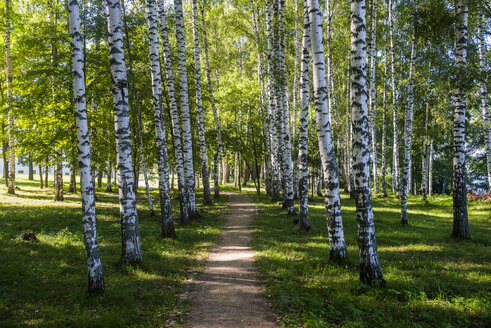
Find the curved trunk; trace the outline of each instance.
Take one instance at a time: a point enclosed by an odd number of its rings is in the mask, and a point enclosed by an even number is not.
[[[201,11],[203,35],[203,41],[205,53],[206,74],[207,74],[209,96],[214,118],[215,125],[217,132],[217,136],[218,146],[217,151],[214,156],[214,197],[218,199],[220,190],[219,181],[219,176],[220,174],[219,169],[221,161],[221,156],[223,148],[223,145],[221,128],[214,99],[210,65],[209,62],[208,46],[208,42],[206,32],[206,28],[204,10],[204,6],[202,6]],[[228,177],[226,182],[228,184]]]
[[[104,290],[104,280],[97,239],[96,226],[95,207],[94,188],[90,171],[91,165],[86,103],[85,93],[84,61],[80,28],[79,6],[77,0],[72,0],[68,4],[70,23],[70,31],[72,55],[72,70],[76,120],[78,158],[80,173],[80,182],[82,202],[82,212],[84,239],[86,253],[88,272],[88,287],[90,292],[100,291]]]
[[[194,62],[196,85],[196,103],[198,123],[198,129],[200,146],[201,164],[203,185],[204,203],[208,205],[212,203],[210,192],[209,176],[208,165],[207,150],[205,136],[204,116],[203,111],[201,89],[202,89],[199,47],[198,20],[197,0],[192,0],[193,20],[193,28],[194,50]]]
[[[410,66],[408,90],[408,102],[405,115],[405,127],[404,136],[405,146],[404,169],[402,182],[400,195],[401,199],[401,224],[408,224],[407,211],[407,201],[408,185],[411,186],[411,181],[410,177],[411,169],[411,157],[412,135],[412,124],[414,101],[413,102],[414,94],[413,96],[414,86],[414,69],[416,53],[416,17],[414,17],[413,26]]]
[[[351,80],[351,102],[353,133],[353,173],[355,177],[354,190],[358,231],[358,241],[360,256],[360,280],[369,285],[384,282],[379,260],[375,235],[374,218],[372,203],[370,184],[369,147],[368,106],[367,100],[366,65],[366,21],[365,0],[351,2],[351,69],[352,73]]]
[[[478,28],[477,33],[478,45],[480,64],[480,72],[482,77],[480,81],[481,90],[481,105],[484,125],[485,145],[487,162],[488,184],[488,190],[491,190],[491,122],[488,105],[488,96],[487,85],[484,79],[486,72],[486,66],[485,45],[483,37],[483,13],[482,4],[481,4],[478,17]]]
[[[166,75],[166,79],[168,91],[172,122],[173,140],[176,163],[176,168],[178,179],[178,186],[180,198],[180,202],[181,222],[184,224],[189,224],[190,222],[188,198],[185,185],[184,166],[181,139],[181,134],[174,81],[174,74],[172,64],[167,26],[165,9],[163,0],[157,0],[157,7],[160,24],[160,28],[162,43],[162,47],[164,54],[164,59]]]
[[[453,134],[454,138],[453,142],[454,146],[453,171],[453,228],[452,237],[458,239],[470,239],[470,233],[468,220],[467,203],[466,169],[465,128],[466,102],[466,72],[468,21],[468,11],[467,0],[459,0],[458,5],[458,19],[456,31],[456,36],[455,63],[457,71],[457,77],[455,93],[455,104]]]
[[[113,110],[114,114],[116,145],[118,160],[118,177],[122,238],[122,261],[125,263],[132,263],[140,261],[142,259],[140,247],[139,226],[137,210],[133,170],[132,171],[131,138],[128,99],[128,82],[126,72],[126,67],[124,54],[122,16],[119,1],[115,0],[105,0],[108,26],[108,38],[110,51],[112,82],[113,101],[114,105]]]
[[[182,127],[182,146],[184,158],[184,165],[185,183],[188,200],[189,214],[191,219],[199,217],[196,205],[195,186],[192,146],[191,124],[189,103],[188,96],[188,88],[187,75],[186,58],[185,35],[184,22],[182,4],[182,0],[174,0],[176,27],[176,34],[178,58],[179,86],[180,104]]]
[[[330,250],[330,258],[334,261],[339,262],[343,262],[347,260],[347,250],[344,235],[341,211],[341,203],[339,189],[339,175],[332,138],[331,123],[329,119],[325,70],[322,19],[318,0],[308,0],[310,22],[312,43],[313,73],[313,84],[316,115],[316,123],[318,139],[325,185],[325,199],[326,217],[329,236]]]
[[[162,86],[161,69],[159,48],[156,4],[155,0],[147,0],[146,7],[146,12],[149,34],[148,32],[149,42],[149,53],[152,83],[152,90],[154,114],[155,130],[157,145],[157,157],[159,173],[159,188],[162,222],[162,236],[168,238],[175,238],[175,231],[173,215],[171,203],[171,196],[169,184],[169,173],[166,134],[165,129],[165,123],[163,119]]]

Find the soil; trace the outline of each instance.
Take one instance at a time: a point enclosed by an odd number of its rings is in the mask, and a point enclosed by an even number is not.
[[[230,208],[226,215],[226,223],[220,240],[212,251],[203,272],[198,275],[191,283],[189,296],[192,302],[191,308],[188,314],[188,326],[193,327],[207,328],[212,327],[277,327],[275,314],[263,295],[264,291],[260,283],[258,274],[254,266],[255,255],[250,246],[252,227],[251,229],[252,219],[257,209],[248,196],[230,193]]]

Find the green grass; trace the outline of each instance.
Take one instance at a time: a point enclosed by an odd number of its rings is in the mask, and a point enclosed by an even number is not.
[[[67,194],[69,182],[65,181],[65,202],[53,202],[53,188],[40,190],[38,181],[29,181],[22,176],[17,178],[17,196],[7,195],[4,183],[0,187],[0,327],[124,327],[164,327],[169,317],[178,323],[184,320],[181,313],[187,306],[187,302],[180,300],[185,281],[197,270],[203,266],[203,259],[220,233],[223,222],[222,213],[226,205],[227,197],[222,197],[212,206],[202,206],[202,193],[198,189],[197,200],[202,217],[186,227],[176,222],[177,240],[167,240],[160,237],[161,230],[160,217],[150,217],[144,190],[140,189],[137,201],[140,223],[141,246],[143,255],[143,263],[138,267],[123,267],[119,265],[121,245],[118,198],[116,193],[105,193],[105,184],[97,193],[97,231],[107,291],[102,295],[91,295],[87,293],[87,274],[82,229],[80,194]],[[40,242],[19,242],[19,234],[33,230]],[[177,195],[175,190],[173,204],[175,217],[179,217]],[[155,209],[159,209],[158,190],[152,190]]]
[[[258,267],[265,281],[268,295],[281,317],[281,325],[287,327],[491,327],[491,202],[469,202],[469,217],[472,240],[457,243],[450,238],[452,227],[452,200],[450,196],[435,196],[424,203],[419,196],[409,196],[408,203],[410,226],[400,225],[400,201],[394,197],[374,199],[375,224],[380,259],[387,286],[378,288],[370,287],[359,282],[358,264],[359,259],[356,235],[355,204],[347,195],[342,195],[342,207],[345,236],[349,253],[350,265],[346,267],[337,266],[329,261],[329,251],[323,199],[316,197],[310,200],[309,207],[312,230],[306,233],[300,232],[292,223],[292,219],[266,196],[257,196],[249,189],[259,207],[259,213],[255,219],[254,247],[258,252]]]

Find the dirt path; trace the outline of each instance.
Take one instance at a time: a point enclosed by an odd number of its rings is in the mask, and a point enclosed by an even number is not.
[[[190,292],[190,297],[192,301],[191,309],[188,315],[188,324],[192,327],[231,327],[235,328],[246,327],[276,327],[274,312],[264,298],[262,294],[263,290],[257,280],[257,273],[254,267],[254,253],[250,247],[252,219],[255,213],[255,207],[247,196],[230,193],[230,208],[226,216],[227,221],[220,240],[210,255],[205,270],[193,280]]]

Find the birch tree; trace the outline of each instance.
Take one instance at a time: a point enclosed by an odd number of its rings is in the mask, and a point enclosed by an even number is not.
[[[416,53],[416,18],[414,15],[413,20],[410,66],[408,89],[408,101],[405,116],[405,126],[404,137],[405,145],[404,168],[400,195],[401,199],[401,224],[408,224],[407,211],[407,200],[408,184],[411,184],[410,174],[411,166],[411,157],[412,135],[413,105],[414,107],[414,69]]]
[[[372,152],[373,178],[374,192],[379,193],[378,177],[377,166],[377,145],[376,132],[375,121],[376,99],[376,36],[377,14],[377,0],[372,0],[372,11],[371,17],[372,21],[371,25],[370,52],[371,50],[370,58],[371,62],[370,67],[370,77],[369,106],[370,106],[369,113],[369,118],[371,141]]]
[[[339,187],[339,175],[332,138],[331,123],[329,120],[327,97],[325,62],[322,25],[322,15],[320,11],[318,0],[308,0],[309,14],[311,33],[313,68],[313,79],[314,99],[316,114],[316,125],[324,179],[325,185],[325,199],[326,217],[329,236],[330,252],[330,258],[336,262],[343,262],[347,260],[347,250],[344,235],[341,211],[341,205]]]
[[[303,30],[302,43],[302,55],[300,71],[300,87],[301,91],[300,96],[299,145],[299,154],[298,158],[299,168],[299,215],[300,229],[306,231],[310,229],[308,210],[308,192],[309,188],[308,183],[308,138],[309,116],[309,94],[310,90],[309,85],[309,72],[310,50],[311,45],[310,38],[310,28],[309,9],[307,0],[304,0]]]
[[[147,0],[146,5],[146,12],[148,27],[149,49],[150,64],[152,81],[152,91],[154,112],[155,132],[157,144],[157,156],[159,175],[159,186],[161,210],[162,222],[162,236],[168,238],[175,238],[175,231],[171,201],[171,196],[169,184],[169,173],[166,134],[165,127],[165,123],[163,119],[162,86],[160,55],[158,36],[158,30],[156,4],[155,0]]]
[[[180,106],[182,125],[182,144],[184,163],[185,184],[188,198],[189,214],[191,219],[198,217],[195,195],[195,182],[193,162],[192,145],[191,124],[189,104],[186,59],[185,35],[183,11],[182,6],[182,0],[174,0],[176,24],[176,34],[178,58],[178,66]]]
[[[128,95],[128,84],[124,52],[122,17],[119,1],[115,0],[105,0],[108,26],[108,40],[110,52],[111,66],[114,121],[115,123],[115,134],[118,163],[118,179],[122,237],[122,261],[125,263],[133,263],[142,260],[140,246],[139,225],[136,204],[136,200],[131,151],[131,135],[129,118]]]
[[[89,292],[103,291],[105,287],[97,239],[94,190],[94,187],[90,171],[91,167],[91,163],[87,117],[84,64],[82,41],[80,26],[79,6],[77,0],[73,0],[68,3],[72,57],[72,68],[73,86],[75,105],[75,112],[77,135],[77,142],[78,158],[80,173],[80,180],[82,203],[82,213],[84,240],[88,270],[88,286]]]
[[[214,155],[214,197],[218,198],[220,194],[219,176],[220,174],[219,170],[220,166],[223,148],[223,144],[221,128],[220,122],[218,117],[218,113],[215,102],[214,98],[213,89],[209,59],[208,47],[208,43],[206,31],[204,4],[201,8],[202,26],[203,41],[204,47],[206,72],[208,85],[209,99],[212,109],[214,119],[215,127],[217,131],[217,137],[218,145],[216,153]]]
[[[488,93],[486,81],[485,77],[487,76],[486,65],[486,55],[485,57],[486,49],[485,42],[483,36],[483,3],[481,3],[479,8],[478,19],[477,34],[479,58],[479,64],[481,77],[480,82],[481,102],[482,116],[483,114],[484,130],[485,141],[486,157],[487,170],[488,178],[488,190],[491,190],[491,121],[489,112],[488,101]]]
[[[375,233],[374,220],[370,184],[369,149],[369,135],[368,116],[366,64],[366,17],[365,0],[351,0],[351,89],[351,103],[353,134],[353,142],[352,147],[353,159],[354,191],[358,232],[358,241],[360,257],[360,280],[364,283],[370,285],[384,282],[381,267],[379,261]]]
[[[14,116],[12,100],[12,79],[11,56],[11,36],[10,13],[10,0],[5,0],[5,12],[6,26],[5,39],[6,59],[7,81],[7,95],[8,117],[8,127],[9,149],[9,165],[8,194],[15,194],[15,151],[14,122]]]
[[[382,128],[382,148],[381,152],[382,160],[382,165],[381,169],[382,173],[381,178],[381,184],[383,196],[387,198],[387,192],[385,179],[386,175],[386,144],[387,122],[387,81],[386,83],[387,77],[387,71],[388,67],[387,62],[387,51],[384,47],[384,67],[383,90],[383,105]]]
[[[196,103],[198,123],[198,127],[201,161],[201,167],[203,184],[204,204],[212,204],[210,190],[209,177],[208,164],[207,149],[205,136],[204,115],[203,110],[201,90],[202,86],[201,77],[201,72],[199,43],[198,20],[197,0],[193,0],[192,4],[193,18],[193,29],[194,51],[194,64],[196,84]]]
[[[399,168],[399,153],[398,149],[399,145],[398,136],[398,127],[397,123],[398,119],[397,94],[395,72],[395,53],[393,23],[393,14],[392,1],[394,0],[389,0],[388,3],[389,27],[390,41],[391,67],[392,98],[393,114],[393,170],[394,172],[392,178],[393,190],[394,188],[398,194],[399,192],[400,173]]]
[[[178,179],[178,185],[180,200],[180,207],[181,221],[184,225],[190,223],[188,196],[186,189],[186,185],[184,171],[184,163],[181,139],[181,134],[174,81],[174,74],[172,66],[172,59],[170,51],[168,32],[166,20],[166,14],[163,0],[157,0],[157,7],[160,24],[160,28],[162,43],[162,47],[164,54],[164,60],[166,75],[166,83],[168,91],[169,102],[171,113],[174,149],[176,162],[176,168]]]
[[[458,0],[458,15],[456,25],[456,35],[455,64],[457,72],[454,101],[455,101],[453,133],[454,156],[453,161],[453,228],[452,237],[458,239],[470,239],[470,233],[468,220],[467,205],[466,171],[465,166],[466,161],[465,132],[466,98],[466,80],[467,52],[468,18],[468,7],[467,0]]]

